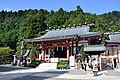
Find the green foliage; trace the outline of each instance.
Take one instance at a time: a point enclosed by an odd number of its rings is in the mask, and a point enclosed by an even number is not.
[[[109,40],[108,34],[104,34],[102,40],[102,42],[100,43],[105,44],[105,41],[108,40]]]
[[[69,15],[69,19],[66,21],[65,25],[70,27],[77,26],[84,24],[85,24],[85,18],[83,10],[79,7],[81,6],[77,6],[77,10],[73,11],[71,11]]]
[[[0,47],[0,64],[3,64],[12,62],[12,58],[14,53],[14,50],[13,50],[8,47]]]
[[[36,68],[40,63],[40,61],[38,60],[34,60],[27,66],[29,67]]]
[[[120,33],[120,19],[117,21],[116,21],[115,25],[112,30],[114,30],[114,32],[118,32],[119,31]]]
[[[80,55],[82,56],[86,55],[84,51],[84,49],[85,45],[81,45],[80,48]]]
[[[64,24],[66,21],[67,19],[68,21],[68,15],[66,11],[64,11],[61,7],[58,11],[53,14],[53,13],[48,16],[50,17],[46,19],[46,23],[49,27],[47,28],[51,29],[55,29],[54,28],[56,29],[57,28],[62,28]]]
[[[120,11],[112,11],[112,12],[101,14],[103,15],[99,15],[103,17],[109,22],[108,25],[112,27],[113,26],[115,26],[117,20],[118,21],[120,18]]]
[[[97,17],[95,21],[95,26],[94,24],[95,27],[93,31],[105,32],[109,32],[109,29],[108,24],[106,19],[102,17]]]
[[[85,20],[86,24],[90,24],[94,23],[95,24],[96,15],[94,14],[86,13],[85,16]]]
[[[32,47],[30,51],[30,55],[31,59],[34,59],[37,54],[37,48],[36,47]]]
[[[57,11],[56,12],[52,10],[49,12],[46,10],[42,9],[38,10],[36,9],[20,10],[16,12],[8,11],[9,12],[2,10],[0,13],[0,47],[5,47],[9,46],[10,48],[15,50],[16,51],[20,51],[21,43],[24,39],[30,38],[39,37],[46,33],[45,29],[51,29],[64,28],[68,27],[79,26],[85,24],[94,24],[90,26],[91,31],[101,32],[105,32],[118,31],[120,30],[120,13],[119,11],[115,11],[107,13],[100,15],[93,14],[89,13],[84,13],[80,6],[77,6],[75,10],[68,12],[64,10],[61,8]]]
[[[57,69],[68,69],[69,67],[69,61],[67,60],[59,60],[61,61],[57,62]]]

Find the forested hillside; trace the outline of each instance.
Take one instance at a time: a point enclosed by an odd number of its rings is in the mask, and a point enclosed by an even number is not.
[[[111,12],[100,15],[93,14],[89,13],[84,13],[80,6],[77,6],[76,10],[75,10],[68,12],[64,10],[61,8],[57,11],[55,11],[51,10],[50,12],[46,10],[42,9],[38,10],[37,9],[31,10],[33,9],[25,10],[21,10],[13,12],[11,11],[6,11],[2,10],[0,13],[0,47],[4,47],[8,46],[13,49],[16,50],[17,46],[19,46],[21,41],[24,39],[37,37],[42,35],[47,32],[44,30],[53,29],[71,27],[78,26],[86,24],[90,24],[91,30],[92,31],[104,32],[119,31],[120,29],[120,12],[116,11]]]
[[[113,31],[117,31],[120,30],[120,11],[111,11],[113,12],[105,13],[99,16],[104,17],[108,22],[108,24],[111,28],[112,26]]]

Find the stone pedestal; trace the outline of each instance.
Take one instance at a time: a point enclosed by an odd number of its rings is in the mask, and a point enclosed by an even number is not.
[[[41,56],[43,55],[39,54],[39,60],[41,60]]]
[[[16,55],[13,55],[13,64],[16,64]]]
[[[74,56],[70,56],[70,69],[75,69],[75,61]]]

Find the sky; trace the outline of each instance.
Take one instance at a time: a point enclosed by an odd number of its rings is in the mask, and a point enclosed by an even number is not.
[[[120,0],[0,0],[0,11],[3,10],[11,11],[9,10],[15,11],[29,9],[45,9],[49,11],[53,10],[56,11],[60,8],[62,8],[67,11],[75,10],[78,5],[82,8],[85,13],[101,14],[110,12],[115,11],[115,10],[120,11]]]

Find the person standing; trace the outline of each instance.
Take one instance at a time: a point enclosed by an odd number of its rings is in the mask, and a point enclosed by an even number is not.
[[[97,76],[98,70],[98,64],[96,60],[96,58],[94,58],[92,63],[94,76]]]
[[[88,64],[89,68],[88,72],[91,73],[93,73],[92,70],[93,72],[92,67],[92,59],[89,55],[88,59],[89,58]]]
[[[86,71],[88,66],[88,62],[86,57],[84,63],[84,70]]]

